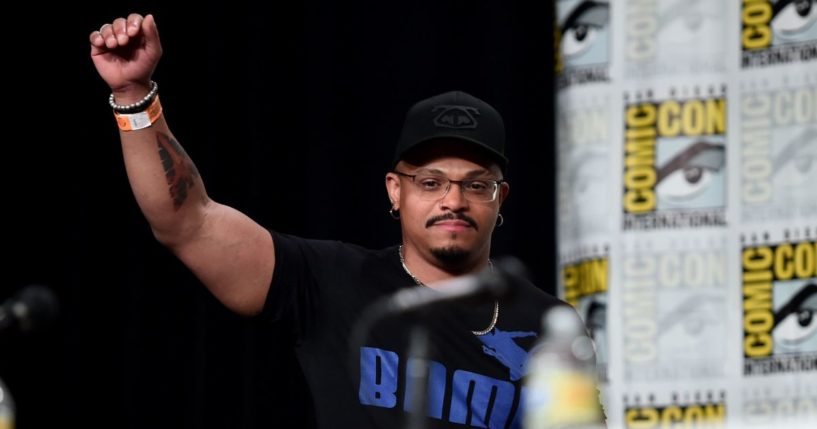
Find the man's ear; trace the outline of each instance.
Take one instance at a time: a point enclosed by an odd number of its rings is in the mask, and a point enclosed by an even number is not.
[[[510,187],[508,182],[502,182],[500,185],[499,194],[498,199],[500,207],[508,196],[508,195],[510,191]]]
[[[400,179],[398,175],[392,172],[388,172],[385,177],[385,184],[388,196],[391,203],[391,208],[399,211],[400,205],[400,194],[401,192]]]

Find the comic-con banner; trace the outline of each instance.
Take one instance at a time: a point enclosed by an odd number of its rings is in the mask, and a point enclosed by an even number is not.
[[[611,4],[607,1],[563,0],[557,0],[555,31],[555,70],[559,87],[565,88],[570,86],[609,81],[610,48],[611,44],[610,25]]]
[[[624,213],[623,230],[669,229],[726,225],[725,214],[726,191],[727,105],[724,85],[704,87],[680,88],[671,87],[664,91],[649,89],[624,93],[623,161],[622,176],[623,189],[622,208]]]
[[[682,389],[647,390],[640,392],[626,394],[623,398],[624,420],[622,427],[633,429],[662,429],[676,427],[721,427],[726,421],[727,413],[726,390],[714,390],[710,388],[692,390]]]
[[[596,94],[588,98],[564,97],[560,99],[557,123],[559,137],[558,148],[558,164],[566,167],[559,170],[558,189],[558,236],[565,242],[597,236],[607,236],[614,227],[611,217],[614,187],[609,179],[612,167],[611,134],[611,100],[605,94]]]
[[[661,235],[654,238],[637,239],[627,236],[622,246],[618,283],[621,309],[617,314],[621,318],[620,333],[623,379],[628,382],[683,381],[698,379],[716,379],[726,375],[728,368],[726,361],[729,326],[723,315],[727,313],[726,244],[724,237],[696,233]]]
[[[817,386],[810,379],[797,375],[768,376],[758,379],[746,380],[741,388],[740,415],[741,419],[737,426],[751,428],[763,428],[777,426],[782,427],[811,427],[817,420]]]
[[[743,372],[748,377],[762,376],[767,374],[817,371],[817,268],[817,242],[814,237],[816,230],[806,228],[783,231],[782,237],[774,237],[766,232],[742,236],[741,257],[742,275],[741,290],[743,314]]]
[[[726,1],[710,0],[641,1],[632,0],[624,2],[616,2],[625,8],[624,28],[622,32],[625,38],[620,57],[624,59],[624,72],[627,77],[640,80],[657,76],[711,73],[724,73],[727,69],[728,56],[727,33],[730,27],[724,25],[724,18],[728,3]]]
[[[817,215],[817,160],[817,71],[774,76],[753,76],[744,80],[739,89],[740,147],[740,194],[741,220],[750,223],[774,223],[799,219],[814,219]]]
[[[743,0],[741,6],[740,20],[741,26],[741,67],[748,68],[806,62],[817,59],[817,28],[814,24],[815,18],[815,4],[813,0]]]
[[[564,252],[560,268],[561,273],[559,287],[561,294],[567,302],[576,308],[584,321],[587,329],[596,345],[596,362],[599,380],[603,383],[608,381],[607,370],[609,355],[607,315],[608,302],[607,295],[609,276],[609,244],[597,245],[579,247],[570,252]]]
[[[600,384],[610,427],[811,427],[817,418],[817,137],[817,0],[556,0],[554,19],[557,104],[558,204],[559,294],[579,312],[597,344]]]

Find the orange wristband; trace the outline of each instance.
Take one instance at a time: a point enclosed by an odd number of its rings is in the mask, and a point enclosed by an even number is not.
[[[162,113],[162,107],[159,100],[159,96],[157,94],[145,111],[129,114],[114,112],[115,117],[119,128],[124,131],[131,131],[143,129],[149,127],[158,120]]]

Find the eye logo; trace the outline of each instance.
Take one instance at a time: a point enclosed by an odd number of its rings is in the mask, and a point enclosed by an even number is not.
[[[774,315],[775,325],[772,335],[779,345],[790,348],[796,351],[799,345],[813,336],[817,330],[817,294],[817,284],[811,283],[805,286],[776,311]]]
[[[775,34],[783,38],[792,37],[797,37],[798,34],[806,31],[812,26],[817,18],[817,14],[815,10],[814,0],[796,0],[790,1],[780,0],[773,7],[773,17],[771,21],[771,27]]]
[[[595,63],[602,63],[606,61],[606,53],[600,51],[590,56],[589,51],[596,45],[597,39],[606,37],[607,26],[609,19],[609,6],[606,2],[596,1],[582,1],[576,5],[566,16],[559,27],[561,36],[560,41],[559,52],[569,65],[583,65]],[[606,46],[598,48],[603,50]]]
[[[606,0],[558,0],[554,17],[554,47],[555,61],[554,66],[557,77],[557,84],[560,89],[573,85],[581,85],[596,82],[609,82],[609,47],[611,38],[609,34],[610,6]]]
[[[455,105],[439,105],[432,108],[432,113],[440,112],[434,117],[433,122],[435,126],[440,127],[458,129],[472,129],[477,128],[478,124],[475,115],[480,115],[479,110],[474,107]]]
[[[693,43],[696,51],[722,48],[721,44],[716,42],[724,37],[720,30],[722,24],[720,19],[725,13],[723,4],[719,2],[706,2],[699,0],[678,0],[661,11],[656,19],[658,23],[657,33],[658,43],[657,50],[662,51],[674,45],[679,49],[684,49],[680,44]],[[710,42],[705,46],[701,39],[706,39]]]
[[[780,177],[782,182],[787,186],[798,186],[803,185],[808,186],[810,178],[814,176],[813,172],[817,163],[817,128],[809,127],[786,144],[783,148],[774,158],[772,164],[772,174],[775,178]]]
[[[742,23],[741,44],[743,52],[742,67],[766,66],[794,62],[802,62],[814,60],[813,46],[817,38],[817,0],[743,0],[741,16]]]
[[[599,367],[601,380],[606,381],[607,347],[608,338],[607,329],[607,306],[606,301],[601,298],[594,298],[586,308],[584,316],[585,325],[596,345],[597,359],[597,367]]]
[[[705,190],[715,174],[721,170],[725,163],[725,150],[723,145],[699,141],[679,153],[659,168],[656,189],[660,196],[677,202],[690,200]]]

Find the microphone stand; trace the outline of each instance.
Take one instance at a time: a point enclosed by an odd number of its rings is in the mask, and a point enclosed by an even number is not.
[[[408,405],[408,417],[405,429],[425,429],[427,420],[429,365],[430,359],[429,332],[424,323],[420,322],[411,327],[408,349],[409,358],[406,370],[412,375],[407,380],[407,384],[411,386],[411,390]],[[502,274],[524,277],[524,268],[517,259],[504,258],[500,267]],[[496,294],[500,295],[508,288],[507,279],[503,278],[492,270],[488,272]]]
[[[351,375],[360,375],[359,353],[367,338],[370,330],[381,319],[405,311],[415,311],[422,307],[439,305],[444,302],[435,302],[432,295],[436,294],[425,286],[415,286],[378,299],[363,310],[350,332],[347,364]],[[411,372],[411,378],[407,381],[412,388],[408,399],[408,412],[407,429],[424,429],[426,425],[428,405],[428,381],[430,364],[430,333],[426,326],[419,322],[412,326],[409,337],[408,354],[409,358],[406,370]],[[492,295],[496,297],[506,294],[512,282],[526,278],[525,269],[519,260],[511,257],[505,257],[489,271],[483,273],[479,279],[472,278],[472,281],[481,281]],[[461,293],[468,284],[460,282],[449,282],[450,287],[456,287]],[[467,299],[465,295],[448,298],[457,299]]]
[[[428,387],[429,365],[430,354],[429,349],[429,334],[428,330],[421,322],[413,326],[410,333],[408,351],[408,362],[406,370],[411,374],[411,378],[407,379],[407,384],[411,386],[408,411],[409,413],[406,425],[406,429],[425,429],[426,425],[426,420],[428,396]]]
[[[421,321],[412,326],[409,334],[408,357],[406,371],[411,374],[411,378],[406,381],[411,387],[410,397],[408,399],[408,415],[406,429],[424,429],[426,425],[426,420],[428,397],[428,382],[430,355],[430,334],[428,329]],[[390,314],[383,302],[373,305],[361,314],[350,335],[350,344],[348,364],[352,374],[359,374],[359,351],[365,340],[372,326],[377,322]]]

